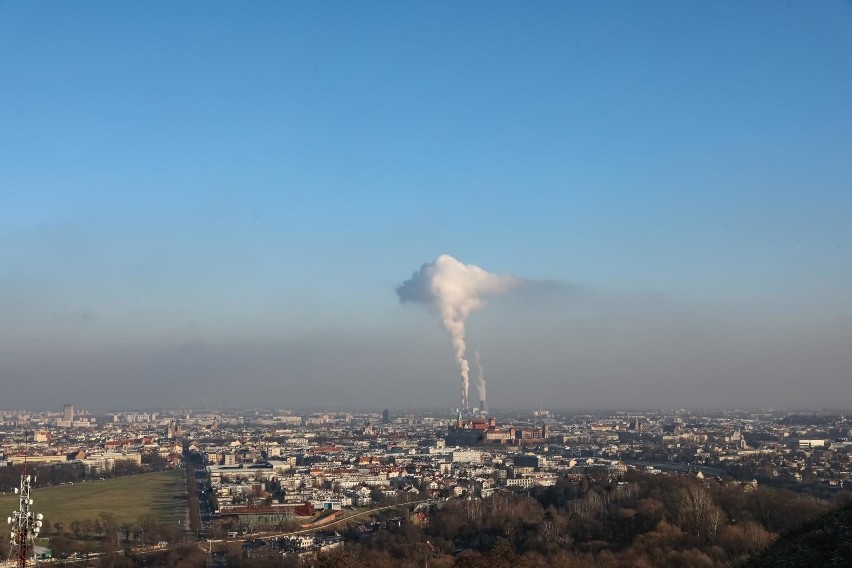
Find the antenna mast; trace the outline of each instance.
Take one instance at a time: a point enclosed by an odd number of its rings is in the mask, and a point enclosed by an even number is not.
[[[41,529],[43,517],[42,513],[36,514],[30,509],[33,503],[31,496],[31,483],[35,480],[33,476],[29,475],[27,470],[28,434],[25,429],[25,442],[24,465],[19,488],[15,488],[15,493],[19,493],[19,507],[7,520],[11,528],[10,537],[10,544],[16,551],[16,568],[26,568],[28,558],[31,554],[32,546]]]

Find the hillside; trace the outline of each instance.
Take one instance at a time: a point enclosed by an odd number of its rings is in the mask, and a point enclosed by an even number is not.
[[[807,523],[798,529],[782,534],[777,541],[765,550],[744,564],[740,568],[833,567],[849,566],[852,561],[852,503],[851,503],[827,513]]]

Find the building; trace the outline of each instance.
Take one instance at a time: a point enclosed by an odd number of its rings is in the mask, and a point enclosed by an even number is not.
[[[457,419],[454,424],[449,424],[445,439],[448,446],[501,445],[509,444],[516,445],[543,442],[549,434],[547,424],[539,428],[518,428],[511,426],[505,429],[497,426],[495,418],[491,417],[487,420],[465,420]]]
[[[819,447],[824,447],[830,445],[830,440],[824,439],[815,439],[793,438],[789,438],[787,444],[798,450],[804,450],[813,449]]]
[[[487,420],[465,420],[457,419],[454,424],[448,426],[446,441],[447,445],[454,446],[472,446],[484,444],[501,444],[510,443],[514,435],[514,427],[507,431],[497,427],[494,417]]]
[[[222,519],[228,521],[235,521],[241,526],[250,526],[265,525],[278,526],[290,521],[295,517],[312,517],[315,513],[313,505],[309,502],[294,504],[278,504],[267,506],[236,506],[228,505],[220,507],[219,513]]]
[[[183,429],[180,423],[176,420],[172,419],[171,421],[170,419],[166,428],[165,435],[166,439],[173,440],[183,435]],[[215,417],[214,419],[214,425],[215,423]]]
[[[11,466],[15,465],[19,465],[27,463],[31,465],[42,465],[66,462],[68,457],[64,454],[49,454],[47,455],[11,455],[7,456],[7,465]]]
[[[451,461],[455,463],[481,463],[482,459],[482,454],[480,451],[472,450],[455,450],[451,452]]]
[[[74,412],[74,406],[71,404],[65,404],[63,407],[63,421],[69,423],[73,422]]]
[[[513,463],[516,468],[522,468],[539,469],[546,460],[544,460],[539,456],[531,454],[525,454],[523,455],[518,455],[513,457]]]

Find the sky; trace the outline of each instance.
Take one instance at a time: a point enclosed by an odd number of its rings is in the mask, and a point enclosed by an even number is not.
[[[490,407],[852,407],[852,2],[382,2],[0,2],[0,408],[225,406],[403,408],[457,406],[459,376],[449,336],[429,309],[400,303],[394,288],[443,253],[493,273],[558,284],[497,297],[468,320],[468,345],[479,348],[488,379]]]

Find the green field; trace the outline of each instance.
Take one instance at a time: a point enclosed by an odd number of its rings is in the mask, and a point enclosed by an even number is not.
[[[144,474],[47,488],[33,488],[31,495],[34,502],[31,510],[43,514],[46,533],[53,532],[54,523],[59,522],[65,527],[70,527],[74,520],[98,519],[102,513],[110,513],[118,523],[132,523],[146,515],[154,515],[164,525],[176,526],[179,521],[184,524],[187,506],[185,478],[183,470]],[[0,518],[8,516],[18,508],[18,496],[8,493],[0,496]]]

